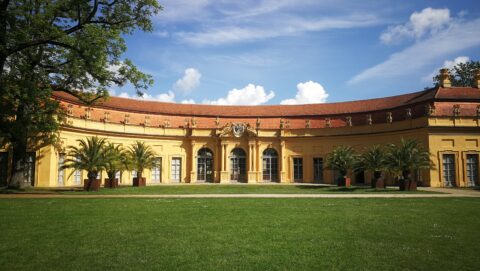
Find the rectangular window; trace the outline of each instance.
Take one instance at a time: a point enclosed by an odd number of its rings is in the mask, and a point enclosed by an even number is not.
[[[320,183],[324,182],[323,181],[323,158],[313,158],[314,176],[314,181]]]
[[[121,182],[122,176],[122,172],[121,171],[117,171],[115,174],[115,179],[117,179],[120,184]]]
[[[61,153],[59,155],[58,163],[58,167],[57,182],[58,186],[64,186],[65,182],[65,169],[62,169],[62,168],[64,165],[65,158],[65,154]]]
[[[171,165],[171,178],[172,182],[179,183],[181,179],[181,158],[172,158]]]
[[[8,169],[8,152],[0,152],[0,188],[1,186],[5,186],[7,185]]]
[[[137,178],[137,171],[133,170],[131,173],[132,177],[133,178]]]
[[[303,158],[293,158],[294,176],[294,181],[300,182],[303,181]]]
[[[152,176],[151,178],[153,183],[160,183],[161,181],[161,161],[162,161],[160,157],[156,158],[154,167],[151,170]]]
[[[456,186],[456,182],[455,161],[455,155],[453,154],[444,154],[442,157],[443,170],[443,174],[444,186],[449,187]]]
[[[75,170],[73,176],[74,178],[73,179],[74,185],[80,185],[82,182],[82,171],[80,170]],[[81,158],[78,155],[76,158],[77,161],[80,161]]]
[[[466,165],[467,181],[467,185],[469,186],[473,186],[478,185],[478,165],[479,161],[478,158],[478,154],[467,154],[466,157]]]
[[[36,153],[34,152],[27,152],[26,160],[25,181],[27,183],[32,186],[34,186],[35,180],[35,169],[36,157]]]

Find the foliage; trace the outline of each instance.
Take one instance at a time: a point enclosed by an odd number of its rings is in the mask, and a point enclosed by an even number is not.
[[[120,171],[120,172],[128,169],[127,158],[126,152],[121,145],[110,143],[106,143],[103,148],[102,152],[105,165],[105,169],[107,173],[108,177],[111,181],[115,179],[115,174]]]
[[[145,169],[149,169],[155,166],[156,162],[156,156],[155,152],[151,148],[151,147],[147,145],[142,141],[137,141],[129,148],[128,152],[128,160],[131,168],[137,170],[137,176],[140,180],[142,178],[143,170]]]
[[[384,148],[380,145],[373,145],[358,156],[357,162],[354,167],[356,171],[363,171],[361,170],[376,172],[381,172],[387,169],[386,158],[386,153]]]
[[[379,181],[383,174],[387,169],[386,156],[386,152],[383,146],[378,145],[374,145],[364,151],[361,155],[359,155],[354,167],[355,171],[368,171],[373,172],[373,178],[371,183],[372,187],[377,187],[377,181]]]
[[[353,167],[356,161],[356,156],[352,147],[348,146],[338,146],[327,156],[326,161],[326,168],[328,169],[335,170],[339,171],[342,176],[344,176],[348,173],[346,172]]]
[[[389,170],[396,175],[401,177],[406,180],[410,178],[410,173],[418,169],[428,169],[432,167],[432,163],[430,159],[430,155],[429,152],[424,150],[422,146],[417,140],[411,139],[402,139],[399,145],[393,144],[388,145],[387,150],[388,148],[386,159],[387,165]]]
[[[459,63],[449,70],[450,75],[451,75],[450,79],[452,86],[468,87],[472,87],[474,84],[475,73],[480,70],[480,61],[470,61],[465,63]],[[440,85],[440,76],[438,73],[433,79],[434,85]]]
[[[8,144],[13,148],[13,175],[19,179],[23,178],[24,162],[27,149],[34,150],[46,144],[55,143],[57,131],[63,114],[58,102],[51,99],[52,89],[65,91],[89,103],[108,96],[108,88],[115,84],[121,86],[129,82],[133,85],[139,94],[153,83],[151,77],[139,71],[130,60],[121,58],[127,48],[123,37],[132,33],[137,29],[144,31],[152,31],[151,17],[162,9],[156,0],[109,0],[105,1],[93,0],[39,0],[35,1],[23,0],[0,0],[0,137],[3,145]]]
[[[89,180],[93,180],[97,178],[98,172],[100,172],[106,168],[106,160],[103,151],[107,141],[103,138],[96,137],[89,137],[85,140],[81,139],[77,140],[80,146],[69,146],[68,148],[67,159],[65,159],[65,163],[62,167],[62,169],[72,168],[76,170],[84,170],[88,172],[87,176]]]

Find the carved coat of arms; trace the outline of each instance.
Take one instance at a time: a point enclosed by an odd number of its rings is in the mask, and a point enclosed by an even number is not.
[[[233,135],[236,137],[241,137],[245,131],[246,129],[246,124],[244,123],[232,123],[232,127]]]

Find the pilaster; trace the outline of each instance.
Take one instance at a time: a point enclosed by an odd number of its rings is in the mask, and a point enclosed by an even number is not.
[[[222,142],[221,144],[222,154],[222,168],[220,178],[220,182],[223,183],[229,183],[230,181],[230,179],[227,165],[228,161],[227,148],[228,144],[226,142]]]
[[[248,167],[247,178],[248,183],[256,183],[257,181],[256,162],[256,148],[255,141],[249,141],[248,146]]]
[[[280,142],[280,157],[281,161],[280,166],[280,176],[279,176],[281,184],[282,183],[286,183],[288,182],[286,177],[287,167],[286,158],[287,160],[285,149],[285,142],[286,141],[282,140]]]

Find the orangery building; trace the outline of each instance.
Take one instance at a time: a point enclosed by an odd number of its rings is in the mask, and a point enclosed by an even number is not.
[[[28,154],[28,183],[37,187],[69,187],[82,186],[87,172],[60,169],[66,156],[67,147],[78,144],[77,140],[96,135],[109,141],[126,147],[139,140],[143,141],[153,149],[158,156],[156,166],[143,172],[148,185],[167,183],[229,183],[233,182],[256,183],[274,182],[285,183],[303,182],[332,184],[337,177],[335,172],[325,169],[326,155],[339,145],[350,145],[359,153],[373,144],[397,143],[403,138],[415,138],[430,152],[434,168],[415,173],[419,185],[436,187],[453,186],[463,187],[479,185],[480,98],[479,77],[474,87],[451,87],[447,78],[437,87],[403,95],[365,100],[334,103],[299,105],[225,106],[168,103],[112,97],[88,106],[64,92],[55,92],[54,96],[66,110],[67,118],[59,133],[61,140],[59,146],[49,146]],[[0,150],[0,179],[5,182],[8,172],[8,150]],[[368,172],[351,173],[353,183],[369,183],[372,175]],[[136,172],[125,171],[117,174],[120,184],[129,185]],[[386,184],[395,184],[395,178],[389,178]],[[104,171],[101,178],[107,177]]]

